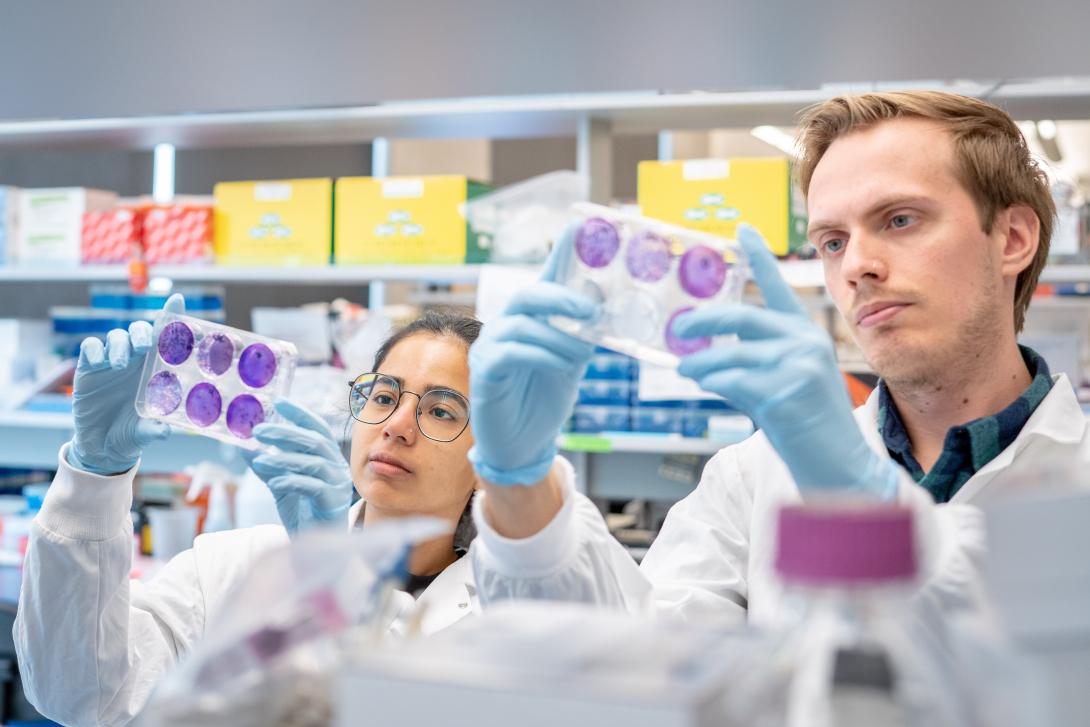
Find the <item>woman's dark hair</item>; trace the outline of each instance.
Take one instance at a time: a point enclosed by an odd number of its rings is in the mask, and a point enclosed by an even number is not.
[[[483,323],[474,318],[457,313],[426,311],[421,318],[415,320],[392,334],[377,350],[372,372],[376,372],[394,347],[409,337],[419,334],[430,334],[437,337],[452,338],[461,341],[467,348],[477,339]],[[477,533],[472,516],[473,495],[471,495],[456,527],[454,542],[455,550],[461,555],[466,551]]]
[[[474,318],[457,313],[426,311],[421,318],[415,320],[393,333],[377,350],[372,371],[376,372],[390,352],[397,344],[414,335],[425,333],[441,337],[457,338],[468,347],[477,339],[483,323]]]

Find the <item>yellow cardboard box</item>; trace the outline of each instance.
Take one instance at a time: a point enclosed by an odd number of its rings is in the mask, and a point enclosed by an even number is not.
[[[218,263],[242,265],[324,265],[330,262],[332,238],[332,180],[328,178],[249,182],[223,182],[215,185],[215,222],[214,245]]]
[[[338,179],[335,187],[336,209],[334,259],[337,264],[461,264],[467,261],[467,224],[459,207],[470,197],[487,188],[460,175],[431,175],[418,177],[347,177]],[[474,240],[470,240],[469,262],[479,262]]]
[[[792,185],[790,163],[784,158],[739,158],[686,160],[669,162],[643,161],[638,165],[638,201],[644,216],[733,239],[736,225],[743,221],[754,225],[763,233],[773,252],[782,256],[800,249],[806,242],[806,214],[804,202]]]

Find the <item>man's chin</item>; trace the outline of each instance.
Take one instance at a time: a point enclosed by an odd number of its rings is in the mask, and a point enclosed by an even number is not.
[[[901,344],[892,346],[881,346],[878,350],[864,351],[865,358],[873,370],[889,385],[913,388],[921,386],[935,379],[940,372],[941,365],[936,359],[934,348]]]

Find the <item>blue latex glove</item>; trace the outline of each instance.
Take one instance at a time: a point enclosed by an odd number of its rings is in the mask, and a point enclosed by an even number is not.
[[[253,435],[259,442],[277,447],[282,451],[256,454],[250,462],[251,468],[269,487],[274,496],[281,519],[289,533],[295,533],[314,525],[330,525],[347,528],[347,513],[350,507],[354,486],[351,469],[326,422],[303,408],[282,397],[275,400],[274,407],[288,422],[260,424],[254,428]]]
[[[594,346],[561,332],[544,321],[551,314],[584,320],[595,315],[592,301],[554,282],[557,256],[565,243],[559,241],[546,265],[543,279],[517,293],[502,316],[487,323],[470,349],[470,421],[475,443],[468,455],[479,477],[499,485],[531,485],[545,478],[557,453],[556,438],[575,401],[579,382],[592,355]]]
[[[780,278],[775,260],[757,229],[745,223],[738,225],[736,237],[748,254],[756,282],[765,298],[767,309],[743,304],[720,304],[679,316],[672,327],[675,334],[686,338],[737,333],[740,341],[705,349],[682,359],[678,372],[697,381],[704,390],[721,395],[730,403],[745,412],[762,429],[789,468],[801,491],[828,490],[839,488],[862,490],[886,499],[895,496],[897,484],[896,465],[875,453],[866,443],[852,414],[852,406],[830,337],[813,322],[795,292]]]
[[[153,327],[143,320],[131,324],[128,330],[116,329],[109,332],[105,346],[98,338],[87,338],[82,343],[73,383],[73,408],[75,432],[68,454],[68,463],[74,467],[98,475],[118,474],[129,470],[136,464],[145,448],[154,441],[164,439],[170,435],[169,425],[138,416],[135,405],[146,354],[154,345]],[[185,314],[184,298],[176,293],[169,298],[164,308],[167,312]]]

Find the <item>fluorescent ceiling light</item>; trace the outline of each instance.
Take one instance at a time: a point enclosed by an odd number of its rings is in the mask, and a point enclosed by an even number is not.
[[[1036,122],[1037,132],[1043,140],[1052,140],[1056,139],[1057,129],[1055,122],[1051,120],[1041,120]]]
[[[767,125],[762,125],[752,129],[751,134],[762,141],[769,144],[793,157],[800,156],[798,145],[794,137],[776,127]]]
[[[170,202],[174,199],[175,176],[175,148],[173,144],[167,143],[160,143],[155,146],[153,162],[153,188],[152,195],[156,203],[165,204]]]

